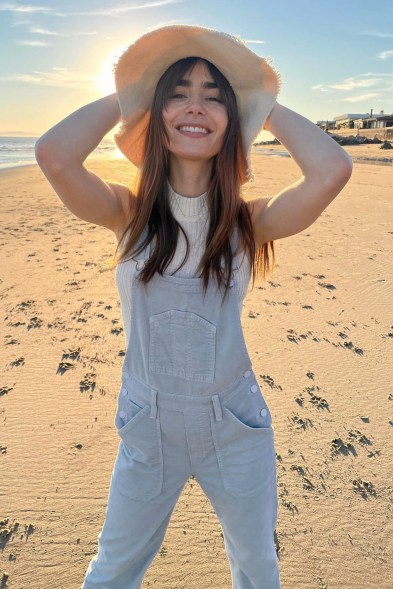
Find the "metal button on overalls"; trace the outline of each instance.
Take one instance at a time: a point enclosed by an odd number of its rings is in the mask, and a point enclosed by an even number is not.
[[[221,523],[233,581],[233,589],[280,589],[278,563],[274,541],[274,532],[277,519],[277,495],[274,432],[266,402],[256,381],[242,330],[237,297],[237,276],[235,268],[224,302],[216,281],[211,277],[205,296],[201,279],[155,274],[147,286],[137,279],[150,254],[148,246],[139,254],[131,286],[132,304],[130,338],[123,364],[122,385],[115,422],[120,441],[112,476],[104,525],[98,538],[98,552],[90,563],[81,589],[139,589],[146,571],[161,545],[175,505],[189,477],[193,475],[209,499]]]

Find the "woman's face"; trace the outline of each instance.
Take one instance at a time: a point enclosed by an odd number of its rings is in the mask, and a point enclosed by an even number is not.
[[[169,137],[169,151],[177,156],[195,160],[200,159],[209,159],[217,155],[221,148],[228,122],[227,110],[221,99],[219,91],[205,63],[197,62],[191,74],[185,74],[183,80],[179,80],[172,96],[169,96],[163,111],[163,118]],[[179,130],[179,127],[186,126],[196,127],[200,126],[207,129],[207,133]]]

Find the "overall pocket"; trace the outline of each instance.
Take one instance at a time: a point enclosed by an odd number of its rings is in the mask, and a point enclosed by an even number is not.
[[[238,498],[251,496],[261,492],[275,479],[276,473],[274,438],[274,430],[272,426],[271,413],[258,386],[253,384],[258,390],[245,389],[241,391],[230,400],[222,405],[222,420],[217,421],[211,413],[212,430],[219,467],[224,487],[231,495]]]
[[[175,310],[169,310],[150,317],[149,367],[152,372],[176,376],[192,381],[210,383],[214,382],[216,349],[216,326],[197,314],[190,312]]]
[[[119,452],[119,459],[116,466],[116,483],[121,492],[132,499],[141,500],[148,500],[154,498],[161,492],[163,480],[163,465],[161,432],[159,412],[155,418],[150,418],[150,404],[141,407],[132,400],[130,392],[123,388],[118,398],[118,406],[115,421],[115,425],[122,442]]]

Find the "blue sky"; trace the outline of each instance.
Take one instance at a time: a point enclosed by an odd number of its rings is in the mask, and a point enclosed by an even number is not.
[[[113,64],[124,49],[147,30],[168,24],[197,24],[240,36],[252,50],[264,57],[271,57],[282,78],[282,89],[277,101],[315,122],[346,113],[378,113],[382,110],[387,114],[393,113],[393,0],[380,0],[376,4],[369,0],[216,0],[57,0],[0,2],[0,33],[2,41],[0,60],[0,132],[15,131],[39,135],[81,106],[115,91],[112,70]]]

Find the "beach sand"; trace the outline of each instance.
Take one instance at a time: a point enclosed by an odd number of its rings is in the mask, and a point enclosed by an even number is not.
[[[282,589],[392,589],[393,572],[393,497],[392,470],[393,396],[392,371],[393,229],[393,167],[355,162],[350,182],[313,225],[297,235],[275,242],[276,266],[273,276],[249,290],[244,303],[242,324],[254,371],[273,416],[276,449],[279,513],[276,531]],[[64,207],[38,166],[0,172],[1,230],[2,375],[0,385],[1,436],[0,441],[1,519],[0,527],[1,563],[1,586],[16,589],[77,589],[97,548],[97,536],[103,524],[111,474],[119,440],[113,423],[125,343],[114,271],[109,268],[117,241],[109,230],[80,221]],[[231,588],[231,577],[218,518],[196,480],[189,479],[176,506],[162,546],[146,574],[142,588],[179,589]],[[253,150],[255,182],[248,187],[249,198],[275,194],[302,176],[293,159],[261,155]],[[131,185],[131,166],[126,160],[86,161],[87,167],[104,179]],[[378,156],[391,155],[380,150]]]

